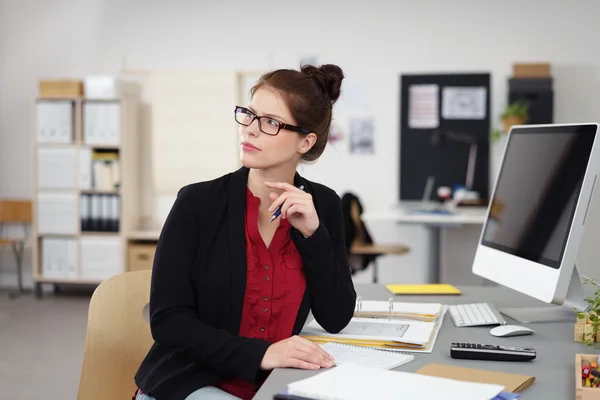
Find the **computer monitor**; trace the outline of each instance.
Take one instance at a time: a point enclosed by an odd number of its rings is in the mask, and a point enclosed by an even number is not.
[[[527,125],[515,126],[510,130],[502,161],[492,193],[472,269],[474,274],[545,302],[565,306],[530,309],[498,309],[506,315],[521,322],[573,320],[574,307],[578,309],[585,308],[580,278],[577,270],[576,263],[588,211],[600,168],[600,145],[598,124],[553,124],[549,125]]]

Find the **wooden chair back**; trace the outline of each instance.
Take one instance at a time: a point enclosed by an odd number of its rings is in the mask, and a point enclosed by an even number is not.
[[[18,223],[29,224],[32,220],[32,202],[23,200],[0,200],[0,224],[4,223],[9,224]]]
[[[149,301],[151,270],[121,273],[102,282],[95,291],[90,302],[83,364],[79,383],[78,400],[128,399],[132,397],[136,388],[134,381],[134,375],[154,342],[151,335],[149,323],[144,319],[143,313]]]

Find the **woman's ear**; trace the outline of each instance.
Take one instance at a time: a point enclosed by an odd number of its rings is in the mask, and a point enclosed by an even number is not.
[[[298,150],[301,154],[305,154],[313,147],[317,140],[317,135],[314,133],[310,133],[301,137],[300,146]]]

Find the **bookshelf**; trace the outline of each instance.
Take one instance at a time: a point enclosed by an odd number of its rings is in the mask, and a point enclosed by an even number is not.
[[[34,107],[33,162],[33,276],[36,296],[42,296],[42,284],[98,284],[109,277],[127,270],[127,232],[137,227],[140,215],[140,176],[138,116],[139,90],[133,85],[122,83],[121,97],[116,99],[89,99],[85,97],[37,97]]]

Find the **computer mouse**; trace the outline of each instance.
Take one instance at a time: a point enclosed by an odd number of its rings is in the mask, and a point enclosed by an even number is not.
[[[529,335],[535,333],[532,329],[523,326],[513,325],[501,325],[490,330],[490,334],[497,337],[505,337],[516,336]]]

